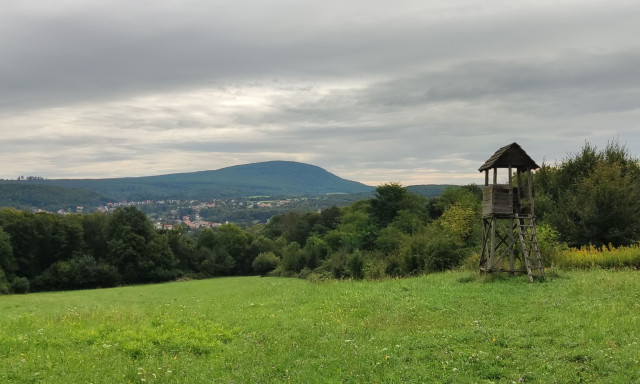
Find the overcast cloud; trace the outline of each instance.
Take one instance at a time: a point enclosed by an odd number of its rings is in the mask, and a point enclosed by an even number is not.
[[[271,0],[267,1],[225,0],[136,1],[112,0],[4,0],[0,20],[0,179],[31,175],[58,178],[138,176],[212,169],[267,160],[292,160],[316,164],[342,177],[374,185],[392,181],[411,184],[484,182],[477,168],[500,147],[517,141],[535,161],[552,163],[580,150],[586,141],[600,147],[616,139],[638,157],[640,148],[640,4],[637,0],[559,1],[456,0],[348,1]]]

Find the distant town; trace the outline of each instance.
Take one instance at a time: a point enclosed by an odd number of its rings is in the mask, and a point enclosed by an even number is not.
[[[55,213],[63,215],[75,213],[79,214],[98,211],[105,213],[112,211],[120,207],[137,207],[154,219],[155,224],[157,229],[172,229],[176,225],[182,224],[192,229],[198,229],[204,227],[216,227],[229,222],[229,220],[219,221],[211,220],[211,216],[216,215],[212,211],[218,208],[218,213],[233,210],[261,210],[276,208],[281,208],[289,204],[308,200],[310,198],[304,197],[303,198],[281,199],[272,201],[266,200],[219,199],[203,202],[195,200],[153,200],[110,202],[104,205],[89,208],[82,206],[77,206],[74,211],[70,209],[60,209]],[[47,212],[41,209],[35,209],[34,212]],[[203,218],[201,212],[206,213]]]
[[[301,211],[312,212],[331,207],[333,205],[342,206],[358,199],[358,195],[336,194],[330,195],[281,198],[271,200],[266,197],[258,197],[231,199],[213,199],[206,201],[173,199],[111,202],[95,207],[78,206],[74,208],[60,209],[54,212],[61,215],[99,212],[108,213],[120,207],[128,207],[135,206],[151,218],[158,229],[172,229],[176,226],[183,225],[195,230],[207,227],[214,228],[227,223],[232,223],[244,226],[266,222],[274,215],[291,211]],[[42,209],[34,209],[33,212],[48,212]]]

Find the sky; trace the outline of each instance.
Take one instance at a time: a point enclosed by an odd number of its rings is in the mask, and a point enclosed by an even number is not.
[[[515,141],[538,163],[552,164],[578,152],[587,142],[601,149],[614,139],[640,158],[640,3],[636,0],[399,0],[394,2],[377,0],[135,0],[4,0],[0,14],[0,177],[37,176],[48,178],[98,178],[153,175],[206,170],[270,160],[292,160],[317,165],[341,177],[373,185],[396,181],[404,185],[484,183],[484,176],[476,170],[498,149]]]

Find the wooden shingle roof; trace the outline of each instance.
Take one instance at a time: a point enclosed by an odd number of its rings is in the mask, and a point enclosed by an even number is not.
[[[510,166],[521,170],[534,169],[540,168],[519,145],[515,142],[497,150],[479,169],[480,172],[493,168],[507,168]]]

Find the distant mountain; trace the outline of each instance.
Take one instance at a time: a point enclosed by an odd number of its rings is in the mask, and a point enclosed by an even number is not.
[[[416,185],[408,186],[407,189],[409,192],[424,196],[425,197],[431,198],[439,196],[449,187],[454,185],[434,184],[429,184],[427,185]]]
[[[265,162],[233,166],[216,170],[143,177],[137,177],[102,179],[59,179],[30,182],[54,186],[88,190],[115,200],[172,199],[199,199],[247,197],[254,196],[287,196],[344,193],[348,194],[372,192],[374,188],[361,183],[343,179],[317,166],[291,161],[271,161]]]

